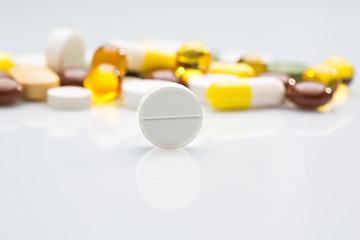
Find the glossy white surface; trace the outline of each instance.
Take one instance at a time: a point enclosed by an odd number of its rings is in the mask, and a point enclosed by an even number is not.
[[[48,108],[45,103],[33,103],[25,102],[13,107],[1,107],[0,112],[0,144],[1,148],[0,173],[0,213],[1,239],[238,239],[358,239],[360,235],[359,223],[360,177],[359,121],[360,115],[359,94],[357,89],[351,89],[347,102],[326,113],[295,110],[286,105],[279,109],[269,109],[233,112],[216,112],[204,106],[204,125],[198,137],[184,149],[174,150],[163,150],[155,148],[143,137],[138,126],[136,112],[122,107],[120,100],[111,104],[93,106],[90,110],[76,111],[59,111]]]

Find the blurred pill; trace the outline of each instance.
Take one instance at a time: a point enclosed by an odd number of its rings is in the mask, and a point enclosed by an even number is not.
[[[94,54],[92,60],[91,64],[92,68],[104,63],[109,64],[115,66],[120,73],[121,76],[125,76],[127,71],[126,51],[123,49],[116,46],[109,45],[105,45],[100,47],[99,47]]]
[[[0,78],[0,105],[10,104],[14,103],[20,99],[21,97],[23,92],[23,88],[21,84],[16,81],[15,80],[8,77],[2,77],[4,78]]]
[[[122,87],[122,94],[123,106],[129,108],[135,109],[137,108],[141,98],[144,95],[152,88],[160,84],[166,83],[167,82],[163,80],[147,79],[140,79],[138,80],[128,80],[123,82]]]
[[[5,71],[3,72],[8,72],[10,68],[14,66],[15,65],[13,61],[12,56],[8,53],[4,51],[0,51],[0,70]]]
[[[78,67],[68,67],[70,68],[65,68],[60,71],[59,75],[62,87],[63,86],[83,86],[83,84],[84,80],[87,75],[89,70],[84,68]]]
[[[47,90],[51,88],[56,87],[60,85],[60,79],[58,75],[50,69],[46,67],[34,66],[17,66],[10,69],[9,73],[11,77],[23,85],[24,89],[24,97],[29,100],[33,100],[37,101],[46,100],[47,94]]]
[[[316,81],[324,84],[329,87],[334,91],[335,91],[342,80],[340,76],[338,71],[334,68],[330,66],[323,64],[316,64],[306,69],[306,70],[303,75],[303,80],[306,81]]]
[[[1,70],[0,71],[0,78],[9,78],[10,77],[5,71]]]
[[[185,85],[186,83],[182,81],[182,79],[176,76],[174,72],[175,71],[169,70],[159,70],[146,74],[144,77],[144,79],[150,79],[163,80],[168,81]]]
[[[275,77],[260,77],[258,78],[253,78],[236,80],[220,81],[213,83],[209,88],[207,92],[207,98],[210,105],[218,110],[237,110],[251,108],[261,108],[278,106],[283,102],[285,95],[285,88],[283,83]]]
[[[352,62],[348,59],[342,56],[332,56],[328,58],[323,62],[326,66],[327,65],[336,69],[338,75],[341,79],[343,83],[348,84],[352,81],[354,73],[353,66]]]
[[[302,108],[309,108],[313,109],[319,107],[328,103],[332,99],[333,93],[330,87],[328,87],[322,83],[314,81],[305,81],[296,83],[294,81],[290,83],[286,93],[288,99],[290,100],[298,106]]]
[[[245,63],[250,65],[254,70],[256,75],[260,74],[266,71],[267,70],[267,66],[265,60],[260,55],[256,54],[245,54],[239,61],[239,63]]]
[[[91,98],[92,92],[88,89],[82,87],[74,86],[62,86],[60,87],[52,88],[47,91],[47,102],[48,106],[55,109],[64,110],[77,110],[89,108],[91,103]]]
[[[85,44],[83,38],[75,31],[71,29],[63,28],[58,28],[53,31],[50,36],[47,43],[46,52],[46,64],[49,68],[58,73],[64,68],[71,67],[85,67]]]
[[[234,63],[216,62],[212,62],[210,66],[209,73],[220,73],[236,75],[239,77],[254,77],[256,74],[253,68],[249,65],[245,63]]]
[[[208,104],[207,98],[206,96],[208,88],[214,83],[218,81],[234,80],[239,79],[240,79],[238,76],[229,74],[217,74],[213,73],[215,74],[206,74],[202,76],[198,76],[190,78],[188,81],[188,85],[189,89],[193,92],[200,102],[204,104]]]
[[[275,61],[273,62],[268,64],[268,71],[273,72],[280,72],[288,75],[295,79],[297,81],[301,81],[304,73],[308,66],[309,65],[300,62],[286,61]]]
[[[292,78],[292,77],[284,73],[278,72],[265,72],[260,74],[257,76],[262,77],[274,77],[278,79],[283,82],[286,88],[289,86],[289,81],[294,78]]]
[[[127,70],[132,73],[142,73],[142,74],[162,69],[166,69],[175,70],[175,59],[176,51],[171,50],[155,46],[151,46],[135,42],[128,41],[119,39],[109,40],[109,45],[120,47],[126,51],[127,65]]]

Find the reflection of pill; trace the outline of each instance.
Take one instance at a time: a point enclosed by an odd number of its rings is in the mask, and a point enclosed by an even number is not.
[[[206,75],[190,78],[188,81],[188,85],[189,89],[193,92],[200,102],[205,104],[209,103],[207,101],[206,94],[208,89],[214,82],[226,80],[231,80],[240,79],[238,76],[229,74],[204,74]]]
[[[166,81],[156,80],[147,79],[143,79],[141,80],[132,80],[126,81],[122,84],[122,88],[123,104],[126,107],[135,109],[137,108],[141,98],[145,93],[155,86],[159,84],[166,83]]]
[[[48,106],[56,109],[65,110],[70,110],[85,109],[90,107],[91,102],[91,98],[92,92],[86,88],[74,86],[61,86],[63,87],[52,88],[47,91],[48,98],[47,99]]]
[[[195,96],[190,90],[180,84],[170,83],[164,83],[154,87],[143,96],[138,107],[138,113],[140,126],[143,133],[148,140],[156,146],[169,149],[182,147],[191,142],[196,136],[202,125],[202,111],[200,105]]]
[[[33,66],[18,66],[11,68],[9,72],[12,77],[21,84],[23,85],[24,89],[24,97],[30,100],[45,100],[47,95],[46,96],[46,91],[51,88],[59,86],[60,82],[58,75],[48,68],[47,67]]]
[[[88,73],[88,69],[84,68],[76,67],[71,67],[69,68],[65,68],[60,71],[59,75],[62,87],[63,86],[83,86],[83,84],[84,80]]]
[[[15,102],[20,99],[22,95],[23,89],[22,85],[17,82],[14,80],[8,77],[2,77],[4,78],[0,78],[0,104],[11,104]]]
[[[287,90],[287,97],[294,103],[298,106],[304,108],[316,108],[326,104],[332,99],[333,93],[332,89],[319,82],[313,81],[304,81],[302,82],[290,84]]]
[[[85,45],[83,40],[81,36],[76,32],[70,29],[60,28],[52,32],[48,41],[46,51],[46,60],[47,66],[56,72],[60,72],[63,68],[72,67],[85,67]]]
[[[207,98],[211,106],[219,110],[228,110],[245,109],[250,107],[259,108],[277,106],[281,104],[284,99],[285,93],[285,88],[283,83],[278,79],[271,77],[260,77],[256,78],[237,80],[221,81],[213,83],[207,91]]]

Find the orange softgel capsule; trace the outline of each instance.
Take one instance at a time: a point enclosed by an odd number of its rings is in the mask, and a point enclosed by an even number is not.
[[[124,49],[114,46],[110,45],[106,45],[98,48],[95,53],[93,57],[91,65],[93,69],[94,68],[100,64],[106,63],[115,66],[120,72],[120,76],[125,76],[127,71],[126,53]]]
[[[91,90],[93,94],[92,95],[93,100],[100,102],[107,102],[111,101],[117,97],[121,91],[121,87],[122,77],[119,70],[115,66],[108,64],[100,64],[92,69],[87,76],[84,81],[84,87]]]

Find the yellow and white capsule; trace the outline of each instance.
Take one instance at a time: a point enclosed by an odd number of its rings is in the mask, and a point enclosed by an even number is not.
[[[285,95],[285,88],[283,83],[278,79],[271,77],[259,77],[257,78],[235,80],[221,81],[213,83],[209,88],[207,92],[207,100],[211,106],[218,110],[232,110],[252,108],[261,108],[278,106],[283,102]]]
[[[168,48],[162,48],[145,44],[123,40],[110,40],[109,44],[126,50],[127,66],[129,72],[138,73],[142,74],[157,70],[162,70],[166,69],[171,70],[175,70],[175,61],[176,51]]]

